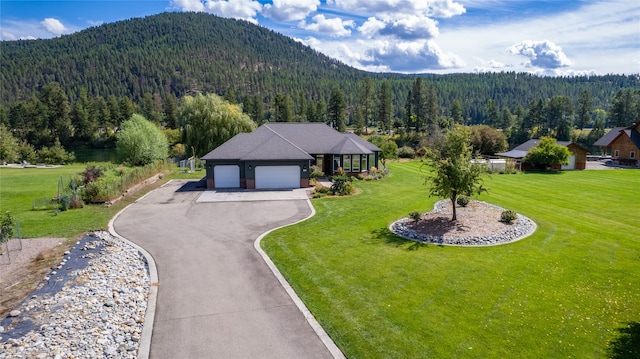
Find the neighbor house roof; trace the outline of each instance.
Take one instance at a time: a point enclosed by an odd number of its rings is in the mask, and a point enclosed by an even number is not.
[[[609,147],[609,146],[614,139],[619,135],[621,131],[625,129],[625,127],[615,127],[608,132],[599,139],[593,144],[596,147]]]
[[[538,145],[541,139],[531,139],[526,142],[522,144],[507,152],[499,153],[495,154],[498,156],[517,159],[520,159],[526,156],[527,152],[532,148]],[[567,147],[572,146],[576,146],[582,149],[586,152],[589,152],[582,147],[572,142],[568,141],[556,141],[556,144]]]
[[[370,154],[381,149],[354,134],[343,134],[322,123],[270,123],[261,126],[252,133],[242,133],[235,136],[231,139],[201,158],[207,160],[304,160],[313,159],[312,154]]]

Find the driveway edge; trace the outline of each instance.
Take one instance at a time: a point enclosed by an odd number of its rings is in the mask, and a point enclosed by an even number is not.
[[[122,236],[117,233],[114,228],[114,221],[126,210],[131,206],[144,198],[153,191],[151,191],[124,208],[114,215],[108,224],[108,230],[110,234],[122,240],[138,250],[145,258],[148,265],[150,285],[146,311],[145,312],[144,324],[142,329],[137,358],[142,359],[148,359],[150,356],[150,350],[156,307],[158,284],[158,274],[155,261],[151,255],[143,248]]]
[[[268,255],[263,251],[260,245],[263,238],[270,233],[275,230],[297,224],[307,220],[316,214],[315,209],[308,198],[306,201],[311,210],[311,214],[305,218],[295,222],[275,228],[269,230],[260,235],[254,242],[254,247],[271,270],[290,297],[304,316],[307,321],[334,358],[338,359],[342,359],[346,358],[340,349],[336,345],[330,337],[324,330],[296,293],[288,282],[280,272]]]

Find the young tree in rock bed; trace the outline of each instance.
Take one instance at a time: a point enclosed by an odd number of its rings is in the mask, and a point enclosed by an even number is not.
[[[441,154],[430,157],[430,163],[433,169],[425,179],[425,183],[429,188],[429,196],[433,196],[450,199],[453,212],[451,221],[457,221],[456,204],[457,198],[461,195],[470,196],[484,192],[482,174],[486,171],[485,166],[471,161],[472,157],[472,152],[470,144],[470,130],[463,126],[457,125],[446,134],[445,145]]]

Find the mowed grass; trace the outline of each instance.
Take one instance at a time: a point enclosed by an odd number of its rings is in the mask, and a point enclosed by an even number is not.
[[[611,342],[620,341],[620,329],[640,321],[640,171],[634,170],[564,172],[557,174],[492,175],[484,183],[491,191],[481,199],[524,214],[539,224],[535,234],[519,242],[495,247],[468,248],[418,244],[400,239],[388,231],[389,224],[415,210],[428,212],[437,198],[429,198],[423,184],[424,168],[414,163],[391,163],[391,176],[383,181],[358,183],[359,195],[347,198],[329,198],[312,201],[318,214],[303,223],[276,231],[265,238],[262,245],[327,332],[349,358],[436,358],[453,357],[476,358],[599,358],[613,355]]]
[[[85,170],[87,164],[76,164],[51,168],[0,168],[0,214],[4,215],[5,211],[9,211],[19,222],[22,238],[51,237],[72,238],[92,230],[106,230],[109,220],[120,210],[137,198],[144,194],[148,189],[135,194],[112,206],[108,207],[104,205],[86,205],[81,209],[71,209],[67,211],[56,213],[52,209],[42,210],[32,210],[33,199],[52,198],[57,197],[59,181],[62,177],[63,186],[67,186],[70,176],[76,175]],[[203,177],[205,171],[199,171],[193,174],[172,174],[164,179],[166,180],[172,178],[191,179]]]

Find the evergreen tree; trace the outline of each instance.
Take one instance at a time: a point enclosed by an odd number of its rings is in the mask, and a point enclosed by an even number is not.
[[[547,128],[554,130],[556,139],[562,141],[566,141],[570,140],[571,134],[571,129],[573,122],[574,107],[570,100],[564,96],[555,96],[546,104],[545,113],[547,120]]]
[[[453,120],[455,124],[464,124],[463,111],[462,102],[457,97],[452,103],[450,113],[451,113],[451,117]]]
[[[55,139],[59,139],[63,146],[70,144],[72,133],[72,125],[70,119],[70,107],[67,95],[58,82],[51,82],[42,88],[39,98],[45,109],[45,120],[51,134],[48,140],[48,144],[52,144]]]
[[[411,88],[411,106],[412,115],[415,119],[414,125],[417,132],[424,128],[428,128],[430,124],[434,122],[432,118],[429,118],[427,106],[427,96],[423,78],[421,77],[416,77]]]
[[[430,133],[434,132],[433,128],[436,128],[439,123],[439,110],[438,99],[435,85],[430,83],[427,88],[426,101],[426,109],[427,123]]]
[[[291,98],[288,94],[276,94],[274,104],[274,122],[293,122],[293,102]]]
[[[372,122],[374,111],[374,104],[375,96],[374,85],[373,81],[370,77],[366,77],[361,83],[358,99],[358,106],[357,117],[360,119],[357,124],[356,129],[361,130],[363,126],[365,129],[365,134],[368,134],[368,128]]]
[[[327,109],[327,123],[333,128],[340,132],[346,132],[346,104],[343,92],[339,87],[335,86],[332,90]]]
[[[635,90],[628,87],[617,92],[612,101],[612,105],[609,114],[609,123],[611,127],[626,127],[633,124],[640,119],[640,90]]]
[[[578,106],[576,120],[576,127],[581,130],[586,126],[591,124],[591,112],[593,109],[593,100],[591,94],[585,90],[580,95],[578,102]]]
[[[393,113],[393,96],[390,85],[388,81],[384,81],[381,86],[378,95],[378,121],[383,130],[387,131],[391,130],[391,124]]]
[[[487,103],[486,112],[486,124],[494,128],[502,128],[502,127],[500,123],[500,117],[498,108],[493,99],[489,99]]]

